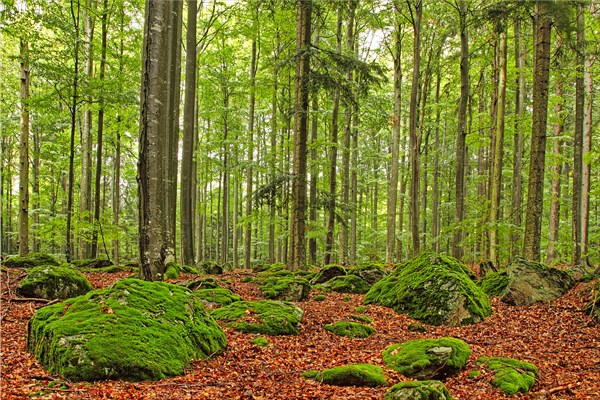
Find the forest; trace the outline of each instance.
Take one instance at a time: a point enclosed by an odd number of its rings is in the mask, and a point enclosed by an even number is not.
[[[598,394],[600,295],[600,192],[599,107],[595,97],[600,71],[600,2],[594,0],[0,0],[0,237],[3,376],[1,390],[10,398],[308,398],[404,399],[402,391],[430,391],[434,399],[506,398],[591,399]],[[427,363],[444,360],[429,369],[402,357],[422,345]],[[112,333],[107,339],[83,323]],[[56,278],[43,289],[30,287]],[[174,331],[164,330],[176,319]]]

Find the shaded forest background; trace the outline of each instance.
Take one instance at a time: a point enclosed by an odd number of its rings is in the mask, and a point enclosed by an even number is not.
[[[156,160],[164,169],[165,240],[172,259],[187,265],[207,259],[236,267],[261,262],[287,262],[290,257],[294,172],[294,124],[297,58],[297,6],[312,6],[308,79],[306,263],[352,265],[368,259],[396,263],[428,247],[471,262],[489,260],[503,264],[523,253],[551,264],[598,263],[600,238],[598,151],[597,58],[600,30],[600,5],[595,1],[525,1],[318,0],[310,1],[250,0],[246,1],[168,1],[169,44],[164,48],[168,118],[162,122],[164,158]],[[65,255],[67,260],[104,256],[117,264],[139,259],[138,163],[140,151],[140,94],[145,6],[143,0],[3,0],[0,6],[0,93],[2,254],[45,252]],[[537,178],[540,184],[539,197],[528,200]],[[548,104],[536,103],[536,96],[548,93]],[[549,76],[539,75],[546,61]],[[536,213],[538,220],[528,221],[529,213]]]

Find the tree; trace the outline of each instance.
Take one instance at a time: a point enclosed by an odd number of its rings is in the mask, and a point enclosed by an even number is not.
[[[573,265],[581,265],[582,248],[582,200],[583,168],[583,139],[584,117],[584,75],[585,53],[585,31],[584,8],[582,2],[577,2],[576,6],[577,22],[576,57],[575,98],[575,123],[573,141],[573,182],[572,199],[572,228],[573,248],[572,261]]]
[[[29,99],[30,76],[29,63],[29,47],[27,39],[20,39],[20,46],[21,84],[20,93],[21,103],[20,142],[19,147],[20,151],[19,182],[19,255],[23,257],[27,256],[29,249],[29,146],[30,124],[29,106],[27,103]]]
[[[523,255],[526,259],[539,260],[540,256],[541,223],[543,207],[543,187],[545,160],[546,130],[547,123],[548,95],[550,64],[550,52],[552,20],[549,14],[548,3],[544,2],[536,2],[534,8],[534,31],[535,43],[534,54],[535,60],[533,78],[532,128],[529,172],[529,178],[524,239]]]

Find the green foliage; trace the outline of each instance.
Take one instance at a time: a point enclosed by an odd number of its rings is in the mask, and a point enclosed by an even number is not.
[[[193,292],[195,296],[209,303],[218,304],[216,305],[225,306],[237,301],[241,301],[241,297],[233,293],[229,289],[219,288],[215,288],[211,289],[199,289]]]
[[[394,344],[388,347],[383,353],[383,360],[389,368],[397,371],[409,377],[413,377],[420,380],[427,379],[438,379],[445,378],[458,372],[467,364],[471,351],[468,345],[463,341],[459,339],[447,337],[436,339],[422,339],[412,340],[399,344]]]
[[[502,297],[506,292],[507,287],[509,284],[509,279],[508,274],[506,270],[502,270],[497,272],[493,271],[487,274],[484,278],[479,284],[482,290],[489,296],[497,296]]]
[[[457,260],[451,257],[440,255],[430,252],[422,252],[417,257],[397,267],[394,272],[376,283],[366,295],[364,300],[366,304],[377,304],[389,307],[400,313],[405,313],[418,320],[433,325],[447,324],[452,325],[461,325],[479,322],[491,314],[491,307],[489,299],[475,284],[470,278],[469,269]],[[457,312],[463,310],[469,312]]]
[[[59,262],[55,258],[48,254],[40,253],[31,253],[25,257],[16,256],[12,256],[2,261],[2,264],[10,268],[28,268],[47,265],[58,266]]]
[[[210,356],[226,347],[226,337],[220,328],[205,311],[201,301],[188,290],[179,286],[161,282],[148,282],[137,279],[125,279],[107,288],[90,292],[85,295],[39,309],[29,322],[27,348],[49,372],[76,381],[87,381],[109,379],[142,380],[157,380],[165,377],[183,374],[190,361]]]
[[[240,332],[264,334],[272,336],[281,335],[297,335],[299,332],[299,324],[303,316],[304,311],[292,303],[280,301],[265,300],[261,301],[241,301],[235,302],[227,306],[213,310],[211,315],[217,320],[222,320],[229,326]]]
[[[533,364],[509,358],[499,357],[494,358],[482,357],[476,361],[495,373],[492,384],[500,389],[507,394],[513,395],[519,392],[528,392],[535,382],[535,378],[538,374],[538,368]]]
[[[48,299],[52,300],[57,299],[65,299],[82,295],[92,290],[92,286],[85,276],[79,271],[66,264],[62,266],[54,266],[50,265],[35,267],[29,270],[26,277],[22,280],[17,288],[17,293],[24,297],[31,297]]]
[[[442,382],[435,380],[427,380],[423,381],[411,381],[398,383],[389,389],[384,396],[383,400],[452,400],[452,396]]]
[[[374,329],[370,326],[359,323],[347,321],[339,321],[332,324],[325,325],[325,329],[333,333],[338,336],[343,336],[353,338],[366,338],[370,336],[374,333]]]

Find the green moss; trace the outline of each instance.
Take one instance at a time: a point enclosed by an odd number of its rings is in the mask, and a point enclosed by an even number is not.
[[[212,315],[215,319],[223,321],[229,326],[241,332],[248,333],[252,333],[265,334],[273,336],[280,335],[297,335],[299,332],[298,326],[304,313],[303,310],[292,303],[280,301],[264,300],[260,301],[242,301],[236,302],[224,307],[213,310]]]
[[[30,253],[29,255],[24,257],[16,256],[12,256],[2,261],[2,264],[10,268],[31,268],[33,267],[50,265],[54,266],[58,266],[59,262],[55,258],[50,255],[42,253]]]
[[[482,357],[476,362],[495,372],[494,377],[491,384],[499,388],[506,394],[513,395],[519,392],[528,392],[535,383],[535,378],[538,373],[537,367],[533,364],[509,358],[499,357],[494,358]]]
[[[370,308],[367,306],[359,306],[355,308],[355,312],[358,313],[362,313],[368,310]]]
[[[195,274],[199,274],[200,273],[198,269],[196,267],[187,265],[180,265],[180,267],[179,269],[181,273]]]
[[[389,389],[384,396],[383,400],[452,400],[452,396],[442,382],[435,380],[427,380],[423,381],[410,381],[398,383]]]
[[[330,280],[335,277],[339,276],[343,276],[347,274],[347,272],[345,268],[339,265],[331,264],[332,265],[327,265],[323,267],[316,273],[311,281],[312,284],[319,284],[324,283]]]
[[[584,309],[585,313],[589,315],[594,319],[596,323],[600,323],[600,280],[595,285],[592,291],[593,295],[595,292],[595,296],[591,302]]]
[[[485,277],[479,284],[482,290],[489,296],[498,296],[500,297],[504,295],[509,284],[509,279],[507,271],[503,270],[504,271],[492,272],[488,273]]]
[[[78,270],[65,264],[64,266],[51,266],[49,265],[31,268],[27,275],[20,283],[17,289],[17,293],[21,296],[26,297],[32,297],[48,299],[65,299],[82,295],[92,290],[92,286],[85,276]]]
[[[320,374],[318,371],[314,370],[309,370],[302,373],[301,376],[307,379],[311,379],[320,380]]]
[[[320,295],[316,295],[313,299],[315,301],[322,301],[326,300],[326,296],[323,294],[318,294]]]
[[[254,277],[250,276],[248,276],[244,277],[241,281],[243,283],[250,283],[254,281]]]
[[[365,338],[370,336],[374,333],[374,329],[371,326],[349,321],[339,321],[332,324],[325,325],[325,329],[339,336],[344,336],[352,338]]]
[[[277,299],[289,301],[301,301],[307,299],[311,288],[309,282],[302,278],[297,278],[293,275],[285,275],[281,276],[277,276],[268,278],[264,280],[260,288],[260,289],[266,299]]]
[[[387,274],[385,267],[382,264],[373,263],[369,264],[365,264],[360,266],[353,267],[348,270],[348,274],[356,275],[360,277],[366,281],[370,285],[372,285],[380,280],[386,276]]]
[[[225,306],[237,301],[241,301],[241,297],[233,293],[229,289],[219,288],[214,289],[200,289],[193,292],[195,296],[209,303],[217,304],[221,306]]]
[[[367,316],[363,315],[355,315],[357,314],[353,315],[350,318],[357,321],[362,322],[369,324],[373,322],[373,319]]]
[[[394,272],[376,283],[366,295],[364,300],[366,304],[377,304],[389,307],[400,313],[408,314],[413,318],[431,325],[438,325],[445,324],[454,326],[480,322],[492,313],[489,299],[481,289],[477,287],[468,274],[469,269],[457,260],[451,257],[440,255],[430,252],[423,252],[413,259],[397,267]]]
[[[214,275],[218,275],[222,274],[224,270],[224,266],[221,265],[216,262],[207,260],[200,262],[198,265],[199,270],[206,274]]]
[[[336,292],[344,293],[361,294],[365,293],[369,290],[370,286],[368,283],[358,276],[354,275],[347,275],[343,276],[338,276],[331,279],[322,285],[324,287]]]
[[[349,364],[351,365],[340,366],[324,370],[319,374],[318,379],[323,383],[338,386],[355,386],[378,387],[388,385],[383,370],[378,366],[367,364]]]
[[[178,283],[180,285],[186,287],[191,290],[196,291],[194,290],[207,289],[214,289],[221,288],[220,284],[214,279],[210,277],[205,277],[207,278],[202,278],[193,280],[189,280]]]
[[[271,269],[258,273],[257,276],[261,279],[278,278],[287,277],[295,277],[295,273],[291,271],[283,268],[279,268]]]
[[[268,345],[269,343],[268,339],[267,339],[263,337],[259,337],[252,339],[250,343],[260,347],[264,347]]]
[[[473,370],[469,372],[468,378],[471,379],[475,379],[480,376],[481,376],[482,372],[477,370]]]
[[[87,268],[94,269],[108,267],[113,265],[113,262],[105,258],[97,258],[95,259],[91,259],[73,260],[69,263],[74,267],[79,268]]]
[[[412,323],[410,323],[407,328],[409,331],[414,332],[420,332],[425,333],[429,330],[426,327],[420,324]]]
[[[164,276],[164,279],[178,279],[179,277],[179,265],[174,263],[171,263],[167,264]]]
[[[90,292],[85,295],[39,309],[29,322],[27,348],[49,372],[75,381],[111,379],[140,380],[155,380],[184,373],[191,360],[205,358],[226,347],[226,337],[220,328],[205,311],[201,301],[185,288],[162,282],[148,282],[137,279],[125,279],[107,288]]]
[[[471,353],[469,346],[463,341],[459,339],[447,337],[436,339],[422,339],[412,340],[399,344],[394,344],[388,347],[383,353],[383,360],[389,368],[398,371],[404,375],[418,379],[442,379],[452,375],[460,371],[466,364]]]

